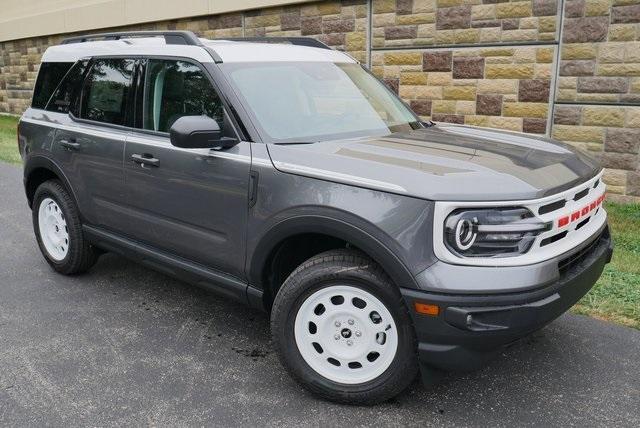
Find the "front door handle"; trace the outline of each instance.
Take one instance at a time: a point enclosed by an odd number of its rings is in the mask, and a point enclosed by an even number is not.
[[[153,157],[153,155],[147,154],[132,154],[131,157],[132,161],[143,166],[145,165],[150,166],[155,166],[155,167],[159,166],[159,159]]]
[[[68,139],[70,140],[60,140],[59,143],[61,146],[69,150],[79,150],[81,145],[73,139]]]

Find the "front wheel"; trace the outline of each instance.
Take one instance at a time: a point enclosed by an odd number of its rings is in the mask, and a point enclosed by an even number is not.
[[[333,250],[311,258],[294,271],[279,290],[274,303],[271,323],[274,342],[283,363],[293,377],[313,393],[334,401],[356,404],[372,404],[391,398],[406,388],[415,377],[418,368],[414,332],[407,312],[398,291],[378,265],[366,256],[352,250]]]

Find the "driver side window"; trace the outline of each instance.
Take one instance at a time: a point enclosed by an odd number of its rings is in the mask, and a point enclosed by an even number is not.
[[[182,116],[205,115],[217,121],[221,128],[223,123],[223,108],[222,103],[206,76],[198,66],[185,61],[150,59],[147,63],[144,87],[143,118],[143,128],[160,132],[168,132],[174,122]]]

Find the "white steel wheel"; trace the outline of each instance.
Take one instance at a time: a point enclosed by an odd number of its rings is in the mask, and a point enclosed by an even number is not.
[[[69,247],[69,235],[66,221],[63,213],[58,204],[52,198],[46,197],[40,203],[38,210],[38,224],[41,241],[50,258],[58,262],[64,260],[68,253]]]
[[[297,347],[305,362],[318,374],[334,382],[345,384],[361,384],[377,378],[387,370],[395,358],[398,347],[398,332],[392,315],[382,302],[372,294],[357,287],[342,285],[337,285],[320,289],[308,297],[301,306],[295,318],[294,333]]]

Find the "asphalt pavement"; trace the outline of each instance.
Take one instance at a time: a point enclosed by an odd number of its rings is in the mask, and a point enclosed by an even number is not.
[[[50,269],[38,251],[25,198],[20,168],[0,163],[0,426],[81,426],[144,425],[171,426],[453,426],[640,426],[640,331],[581,316],[565,315],[535,335],[509,348],[482,370],[466,374],[449,374],[438,385],[426,388],[416,381],[405,393],[385,404],[372,407],[352,407],[328,403],[312,397],[286,375],[271,347],[267,315],[144,268],[112,254],[105,255],[89,273],[74,277],[61,276]]]

